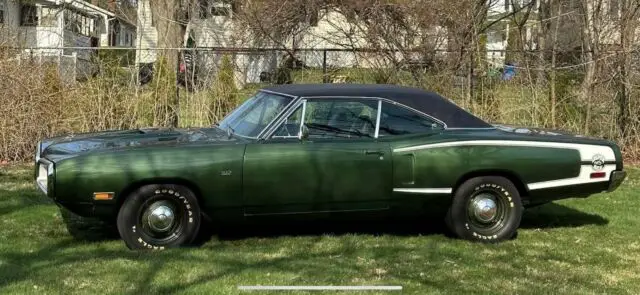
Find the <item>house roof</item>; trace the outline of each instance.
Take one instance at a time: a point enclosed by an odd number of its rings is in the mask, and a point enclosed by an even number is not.
[[[434,117],[444,122],[450,128],[487,128],[492,126],[464,110],[448,99],[443,97],[436,93],[416,88],[393,85],[381,84],[287,84],[268,87],[265,90],[286,94],[299,97],[325,97],[329,98],[338,96],[343,97],[375,97],[384,98],[407,106]]]
[[[88,2],[80,0],[45,0],[45,2],[55,3],[56,5],[60,5],[65,4],[70,5],[73,7],[91,12],[95,12],[108,16],[106,17],[116,18],[125,23],[131,26],[136,27],[136,25],[121,17],[116,13],[92,4]]]

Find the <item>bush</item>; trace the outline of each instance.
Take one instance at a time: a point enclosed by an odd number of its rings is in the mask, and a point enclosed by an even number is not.
[[[209,108],[210,112],[210,122],[214,123],[220,120],[231,110],[237,105],[237,96],[238,90],[236,86],[235,79],[234,66],[229,56],[225,54],[222,58],[220,66],[215,80],[210,91],[212,97]]]
[[[177,85],[177,78],[174,68],[169,65],[166,56],[161,55],[156,62],[153,80],[151,84],[151,88],[154,105],[153,125],[167,127],[177,125],[177,103],[176,99]]]

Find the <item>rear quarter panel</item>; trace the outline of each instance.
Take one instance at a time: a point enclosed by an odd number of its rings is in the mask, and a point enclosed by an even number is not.
[[[458,146],[454,147],[442,147],[402,152],[394,152],[394,168],[395,172],[394,187],[403,187],[407,185],[430,188],[452,188],[458,180],[468,173],[475,172],[507,172],[513,174],[525,183],[534,183],[578,176],[580,169],[580,153],[575,150],[565,149],[530,147],[486,146]],[[406,171],[412,171],[413,176],[407,175]],[[409,166],[412,161],[414,167]]]
[[[494,129],[485,130],[449,130],[425,136],[417,136],[402,138],[392,141],[394,173],[394,188],[447,188],[454,189],[459,180],[469,173],[480,172],[506,172],[517,177],[526,189],[528,184],[574,178],[580,176],[582,167],[591,167],[591,149],[587,148],[587,152],[582,155],[578,149],[566,147],[510,146],[514,141],[530,143],[534,146],[549,143],[556,145],[576,144],[594,146],[596,152],[601,151],[607,155],[607,161],[612,160],[621,161],[617,147],[611,143],[603,140],[573,138],[541,137],[514,135]],[[498,144],[494,145],[479,145],[443,146],[439,143],[472,142],[489,141]],[[583,163],[585,158],[589,160],[588,164]],[[617,166],[615,164],[606,168]]]

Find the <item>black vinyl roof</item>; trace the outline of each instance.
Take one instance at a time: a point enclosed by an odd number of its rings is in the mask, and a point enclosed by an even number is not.
[[[263,89],[270,91],[301,97],[326,96],[345,96],[378,97],[388,99],[412,108],[434,117],[444,122],[448,128],[481,128],[492,127],[491,125],[462,109],[449,100],[435,93],[416,88],[393,85],[381,84],[286,84],[267,87]]]

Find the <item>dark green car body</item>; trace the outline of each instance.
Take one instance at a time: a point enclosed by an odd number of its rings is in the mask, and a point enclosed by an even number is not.
[[[44,192],[58,204],[82,216],[114,220],[123,201],[132,191],[145,184],[168,183],[185,185],[198,196],[203,213],[213,218],[242,221],[257,216],[305,214],[331,214],[335,212],[387,211],[403,214],[447,205],[457,186],[465,180],[478,175],[498,175],[506,177],[518,187],[525,206],[545,203],[562,198],[581,197],[615,189],[624,178],[622,155],[617,145],[611,141],[525,129],[512,129],[500,126],[476,128],[438,128],[425,132],[389,136],[321,138],[283,137],[264,136],[267,132],[253,138],[241,136],[219,127],[191,129],[145,129],[82,134],[45,139],[38,144],[35,174]],[[277,90],[281,91],[292,100],[265,129],[273,131],[300,101],[314,97],[292,92],[286,94],[286,88],[264,91],[278,95]],[[95,193],[113,193],[111,200],[94,200]],[[356,95],[332,95],[346,100]],[[390,93],[382,97],[393,102]]]

